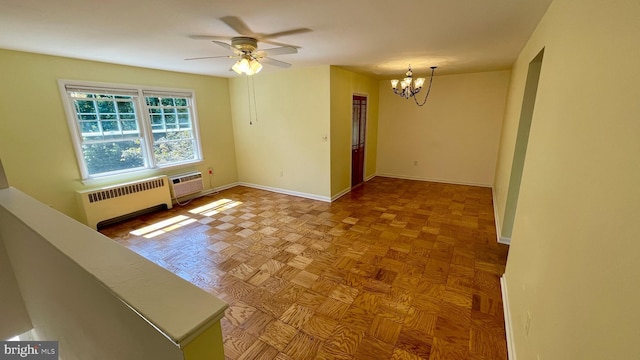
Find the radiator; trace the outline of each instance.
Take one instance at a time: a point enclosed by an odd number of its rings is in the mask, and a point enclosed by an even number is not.
[[[204,186],[203,187],[202,172],[193,172],[189,173],[172,176],[169,178],[173,195],[176,199],[181,197],[199,192],[203,190]]]
[[[172,208],[172,204],[169,186],[169,182],[166,176],[158,176],[133,182],[125,183],[93,190],[78,191],[77,193],[86,217],[86,224],[92,228],[97,229],[99,223],[103,221],[112,219],[154,207],[160,205],[165,205],[168,209]]]

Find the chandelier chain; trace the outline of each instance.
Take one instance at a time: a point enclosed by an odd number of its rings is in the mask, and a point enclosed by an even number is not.
[[[416,96],[414,96],[415,103],[419,106],[422,107],[426,102],[430,93],[431,87],[432,85],[434,72],[436,67],[431,67],[431,73],[429,85],[427,90],[426,95],[422,103],[419,103]]]

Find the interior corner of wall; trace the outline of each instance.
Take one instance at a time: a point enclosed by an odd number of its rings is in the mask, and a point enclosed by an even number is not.
[[[8,188],[9,187],[9,183],[5,173],[4,168],[2,164],[2,160],[0,157],[0,189]]]

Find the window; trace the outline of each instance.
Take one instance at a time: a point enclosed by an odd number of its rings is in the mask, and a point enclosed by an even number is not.
[[[80,168],[84,179],[101,177],[145,169],[168,167],[200,161],[201,155],[197,129],[193,92],[134,88],[79,85],[61,81],[61,89],[67,102],[67,114]]]

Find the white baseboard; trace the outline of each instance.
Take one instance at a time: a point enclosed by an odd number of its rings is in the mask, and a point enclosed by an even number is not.
[[[211,193],[212,193],[221,191],[235,187],[241,184],[237,182],[233,182],[235,183],[232,183],[220,186],[213,189],[208,192]]]
[[[364,181],[366,182],[372,179],[378,175],[375,173],[367,177],[365,177]]]
[[[242,182],[238,182],[237,185],[269,191],[283,194],[301,197],[316,200],[327,202],[331,202],[331,197],[323,196],[312,194],[294,191],[278,188],[261,185],[249,183]]]
[[[505,323],[505,327],[507,346],[507,352],[509,360],[516,360],[515,346],[513,340],[513,334],[508,297],[507,285],[506,280],[504,274],[500,279],[503,307]]]
[[[176,199],[172,199],[172,202],[174,205],[182,203],[183,205],[187,201],[200,197],[205,196],[225,190],[240,185],[236,182],[205,190],[189,195],[179,198],[180,203],[178,203]]]
[[[403,175],[382,173],[375,176],[395,178],[401,179],[422,181],[442,183],[450,184],[471,186],[486,187],[492,187],[492,184],[470,182],[451,180],[446,179],[428,178],[416,176]]]

